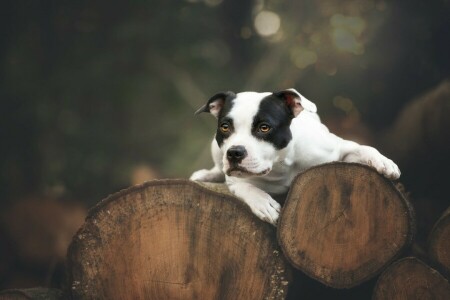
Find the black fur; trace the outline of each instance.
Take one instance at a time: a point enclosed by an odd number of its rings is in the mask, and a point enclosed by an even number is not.
[[[221,92],[217,93],[210,98],[205,105],[198,109],[195,113],[195,115],[199,114],[203,112],[210,112],[210,110],[209,105],[213,102],[218,100],[222,102],[221,105],[229,99],[234,99],[236,96],[234,92],[228,91],[226,92]]]
[[[224,101],[223,106],[219,113],[218,118],[217,130],[216,135],[216,140],[219,146],[220,147],[221,147],[224,141],[233,131],[234,130],[233,125],[233,120],[227,116],[233,106],[233,100],[237,97],[235,96],[237,95],[232,92],[227,92],[226,96],[224,97]],[[222,133],[220,129],[220,125],[225,122],[226,122],[230,125],[230,129],[229,133]]]
[[[276,149],[281,150],[279,149],[285,148],[292,139],[292,134],[290,130],[290,126],[293,114],[281,98],[275,95],[271,95],[264,98],[260,103],[259,109],[256,115],[255,115],[252,127],[252,134],[257,138],[268,142],[274,145]],[[269,132],[263,133],[259,131],[259,127],[262,123],[269,125],[271,128]]]
[[[279,150],[285,148],[292,139],[292,135],[289,127],[293,116],[291,111],[280,96],[273,94],[266,97],[260,102],[259,109],[253,120],[252,129],[252,134],[257,138],[273,144],[275,148]],[[224,100],[223,107],[219,113],[216,136],[216,140],[220,148],[224,142],[224,140],[232,134],[234,130],[233,125],[233,120],[227,116],[233,106],[233,100],[237,96],[233,93],[227,95]],[[259,131],[259,127],[263,122],[271,127],[271,129],[268,133],[263,133]],[[225,122],[228,123],[230,127],[230,131],[227,133],[223,133],[220,129],[221,124]]]

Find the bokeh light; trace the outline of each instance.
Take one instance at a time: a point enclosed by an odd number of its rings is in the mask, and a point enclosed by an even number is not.
[[[256,16],[254,20],[254,25],[257,33],[262,36],[266,37],[274,35],[279,31],[281,23],[281,20],[278,14],[275,13],[270,11],[260,11]]]
[[[335,46],[340,50],[347,51],[357,55],[364,54],[364,46],[361,41],[361,37],[366,27],[366,23],[362,18],[358,17],[350,17],[339,14],[334,14],[330,19],[330,23],[333,28],[331,33]]]
[[[5,146],[0,148],[0,256],[0,288],[25,287],[21,278],[33,278],[32,286],[46,286],[53,273],[45,263],[40,270],[30,268],[20,259],[21,249],[10,248],[11,240],[28,238],[29,233],[15,233],[11,239],[5,235],[17,220],[28,230],[22,212],[32,212],[37,224],[43,220],[41,234],[59,234],[60,225],[52,225],[48,212],[52,209],[61,217],[71,218],[72,212],[66,203],[77,202],[84,210],[115,191],[156,178],[187,178],[193,171],[213,166],[209,148],[217,122],[208,113],[193,117],[193,112],[218,91],[272,91],[294,87],[317,105],[321,119],[338,135],[352,133],[356,141],[381,142],[385,133],[394,127],[405,107],[450,77],[449,1],[321,0],[282,1],[278,0],[233,1],[215,0],[152,1],[125,1],[119,6],[90,1],[9,1],[3,2],[0,32],[0,98],[2,102],[0,129]],[[424,168],[403,174],[412,187],[429,186],[428,193],[441,182],[448,182],[448,167],[441,174],[434,170],[444,164],[431,160],[450,152],[439,146],[427,146],[425,151],[411,154],[414,159],[413,168],[422,160]],[[418,115],[422,110],[437,111],[422,122],[409,122],[425,132],[430,131],[430,140],[440,133],[434,128],[444,111],[434,104],[428,108],[415,110]],[[414,137],[415,130],[404,130],[391,149],[396,150],[396,143],[409,146],[413,140],[401,140],[405,136]],[[441,151],[424,159],[420,155],[434,149]],[[63,239],[57,253],[62,253],[69,239]],[[445,188],[442,193],[448,203],[448,192]],[[44,209],[34,209],[51,203]]]
[[[316,63],[318,58],[316,53],[315,52],[303,47],[295,47],[291,49],[290,54],[291,59],[295,66],[299,68],[299,69],[303,69],[307,67]]]

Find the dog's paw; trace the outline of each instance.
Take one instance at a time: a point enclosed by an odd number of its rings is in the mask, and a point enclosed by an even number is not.
[[[240,181],[234,182],[230,179],[227,183],[230,191],[248,205],[253,214],[262,220],[276,226],[279,216],[281,208],[281,205],[268,194],[262,190],[248,183]]]
[[[190,180],[194,181],[211,182],[222,182],[225,180],[225,176],[222,172],[214,170],[211,170],[203,169],[193,173],[190,178]]]
[[[210,171],[206,169],[202,169],[195,172],[191,175],[189,179],[193,181],[208,181],[204,179],[208,179],[210,176]]]
[[[265,196],[254,198],[251,202],[247,202],[250,208],[255,215],[262,220],[276,226],[279,216],[281,208],[281,205],[271,197],[268,195],[263,195]]]
[[[383,175],[387,178],[394,180],[400,177],[401,173],[397,165],[391,160],[379,153],[376,149],[372,148],[366,148],[361,154],[362,162],[376,169],[379,173]]]
[[[374,158],[367,160],[367,164],[373,167],[381,174],[390,179],[394,180],[399,178],[401,174],[401,173],[397,165],[391,160],[383,156],[379,157],[372,157]]]

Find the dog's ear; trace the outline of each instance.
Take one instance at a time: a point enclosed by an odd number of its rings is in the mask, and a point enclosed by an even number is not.
[[[203,112],[208,112],[215,116],[217,118],[220,112],[220,111],[223,107],[226,100],[230,98],[234,98],[235,97],[235,93],[234,93],[230,91],[226,92],[220,92],[211,97],[205,105],[198,109],[195,113],[195,115],[199,114]]]
[[[291,111],[295,118],[301,111],[305,110],[313,113],[317,112],[317,108],[315,104],[300,94],[299,92],[292,88],[281,91],[275,92],[273,94],[278,97],[282,99]]]

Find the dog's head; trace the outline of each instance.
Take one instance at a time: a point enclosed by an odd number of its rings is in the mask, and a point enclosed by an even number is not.
[[[236,94],[232,92],[220,92],[209,99],[206,104],[195,113],[208,112],[218,118],[218,126],[215,138],[223,153],[223,172],[229,176],[243,177],[267,175],[272,169],[273,163],[281,159],[285,154],[286,148],[293,138],[290,129],[291,121],[304,109],[315,112],[317,107],[294,89],[290,89],[272,93],[245,92]]]

